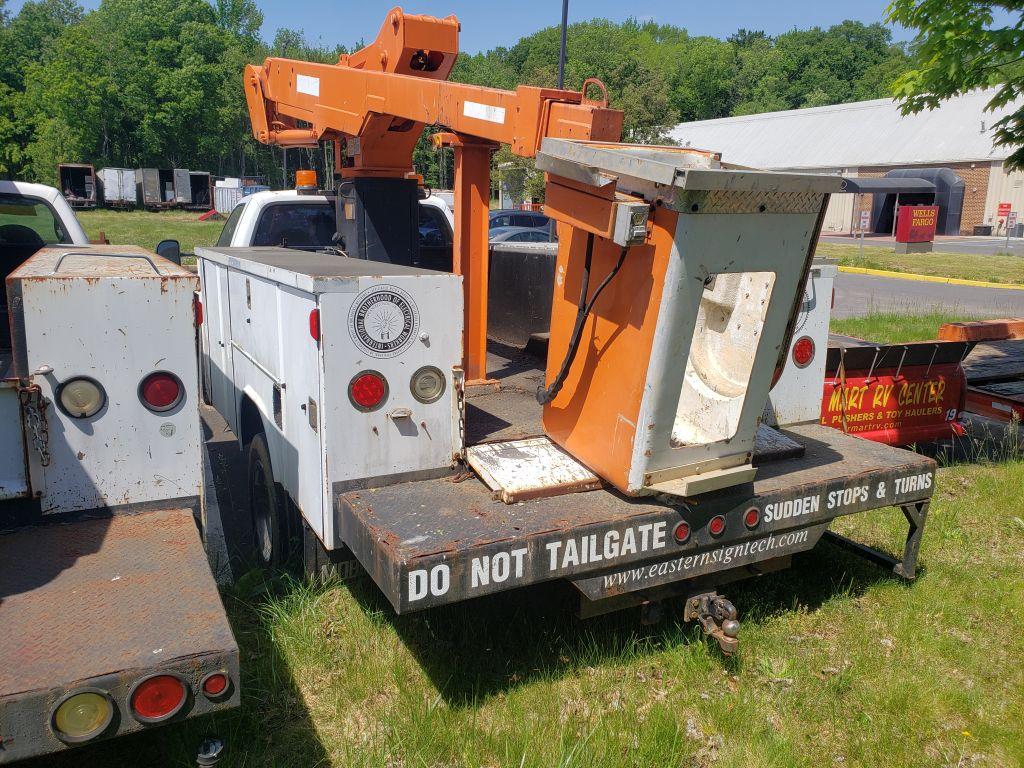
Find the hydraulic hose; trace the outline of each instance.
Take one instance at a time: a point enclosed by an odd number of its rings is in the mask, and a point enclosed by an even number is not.
[[[580,295],[577,307],[577,316],[566,354],[555,378],[547,388],[539,387],[535,398],[541,405],[545,405],[556,397],[564,385],[565,380],[578,352],[584,325],[596,302],[603,291],[620,270],[629,247],[623,247],[616,264],[598,286],[591,298],[587,301],[594,242],[594,235],[590,232],[588,235]]]

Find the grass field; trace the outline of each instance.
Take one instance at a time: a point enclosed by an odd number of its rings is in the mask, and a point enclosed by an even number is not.
[[[936,252],[921,254],[897,254],[892,247],[865,246],[861,257],[859,247],[854,245],[818,243],[817,255],[839,259],[840,266],[845,266],[1010,284],[1024,284],[1024,257],[1010,254],[985,255]]]
[[[211,245],[215,243],[223,226],[223,219],[204,222],[198,221],[199,213],[182,211],[151,212],[139,211],[120,211],[97,209],[97,210],[77,212],[77,216],[90,239],[98,238],[101,231],[112,244],[131,244],[152,250],[160,240],[176,239],[180,242],[182,253],[193,253],[196,245]]]
[[[940,325],[947,323],[985,319],[975,315],[968,316],[961,314],[934,310],[920,315],[904,314],[893,312],[871,311],[867,316],[845,319],[833,318],[830,324],[830,330],[835,333],[852,336],[885,344],[891,344],[936,339]]]
[[[285,579],[265,584],[252,576],[225,597],[241,649],[244,706],[234,713],[88,749],[46,765],[70,767],[188,765],[200,737],[220,733],[230,744],[225,766],[374,766],[557,767],[634,766],[1020,766],[1024,760],[1024,638],[1024,515],[1020,500],[1024,462],[942,468],[921,551],[922,576],[910,586],[826,543],[795,559],[793,569],[725,589],[742,614],[739,657],[725,659],[676,613],[655,627],[640,627],[633,612],[585,622],[572,618],[560,591],[538,588],[399,618],[367,578],[315,588]],[[906,530],[896,509],[842,519],[840,531],[895,553]]]

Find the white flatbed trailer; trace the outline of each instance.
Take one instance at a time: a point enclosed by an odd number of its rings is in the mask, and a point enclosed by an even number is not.
[[[7,276],[6,285],[12,344],[0,352],[0,627],[0,764],[47,754],[236,706],[239,702],[238,651],[208,564],[199,529],[204,495],[194,314],[195,276],[166,260],[133,247],[68,244],[43,248]]]

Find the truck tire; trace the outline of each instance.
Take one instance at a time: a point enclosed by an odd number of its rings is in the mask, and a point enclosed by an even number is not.
[[[275,481],[265,435],[261,433],[254,436],[249,445],[248,456],[248,481],[250,508],[254,546],[258,561],[265,567],[275,569],[282,568],[286,563],[288,556],[288,535],[286,521],[286,500],[284,491]]]

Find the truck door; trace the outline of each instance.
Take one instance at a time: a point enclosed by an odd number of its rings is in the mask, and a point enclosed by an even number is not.
[[[192,205],[192,201],[190,170],[187,169],[173,169],[174,202],[183,205]]]
[[[22,428],[18,383],[10,372],[11,353],[0,348],[0,500],[17,498],[29,495],[29,488]]]
[[[204,339],[208,352],[204,377],[209,383],[209,393],[214,406],[221,414],[234,414],[236,406],[233,380],[229,325],[228,286],[228,269],[204,259],[200,261],[202,271],[201,280],[204,311]]]

